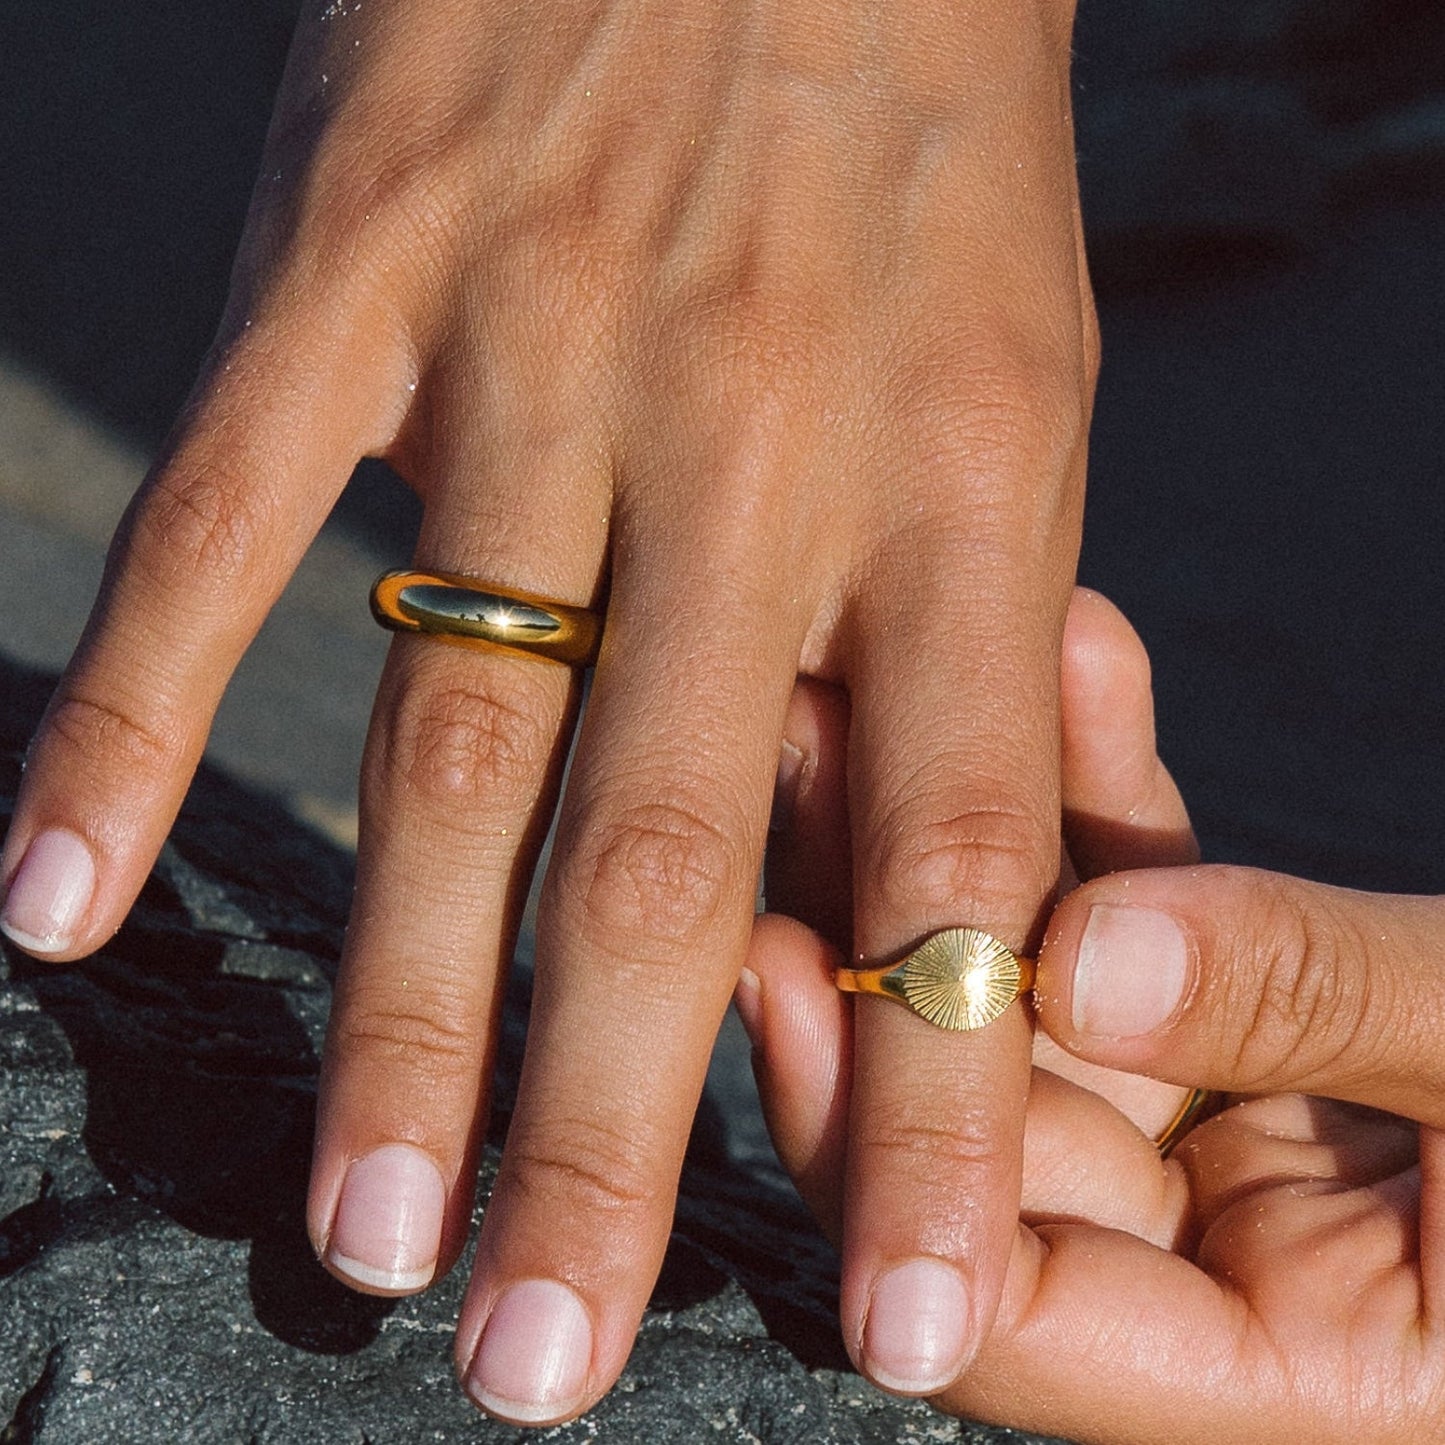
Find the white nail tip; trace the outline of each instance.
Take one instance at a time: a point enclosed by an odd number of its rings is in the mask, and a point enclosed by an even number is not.
[[[42,936],[32,935],[0,919],[0,931],[16,945],[32,953],[51,954],[63,952],[70,947],[72,940],[69,935],[51,934]]]
[[[467,1392],[473,1402],[488,1413],[509,1422],[530,1426],[542,1425],[566,1419],[572,1411],[566,1403],[551,1402],[546,1404],[508,1400],[476,1387],[468,1381]]]
[[[435,1273],[434,1266],[412,1271],[390,1271],[380,1270],[362,1262],[334,1252],[328,1252],[327,1261],[332,1267],[352,1280],[369,1288],[398,1292],[411,1292],[422,1289],[431,1282]]]
[[[872,1381],[881,1388],[896,1394],[908,1396],[921,1396],[935,1394],[945,1389],[957,1376],[957,1371],[949,1371],[935,1378],[898,1378],[879,1368],[870,1361],[868,1367],[868,1374]]]

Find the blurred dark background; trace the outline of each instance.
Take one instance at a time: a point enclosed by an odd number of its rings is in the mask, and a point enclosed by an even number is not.
[[[1227,6],[1185,6],[1175,0],[1083,0],[1076,42],[1080,156],[1106,351],[1095,435],[1084,578],[1122,603],[1154,651],[1164,748],[1197,812],[1208,853],[1370,886],[1445,890],[1445,593],[1439,567],[1445,522],[1445,14],[1437,0],[1239,0]],[[58,666],[78,630],[114,517],[188,387],[219,310],[295,8],[288,0],[4,1],[0,5],[0,175],[0,591],[6,652],[28,663]],[[317,554],[268,627],[217,727],[216,757],[345,838],[352,827],[350,785],[382,641],[371,633],[361,596],[375,566],[407,555],[411,498],[374,466],[349,489]]]

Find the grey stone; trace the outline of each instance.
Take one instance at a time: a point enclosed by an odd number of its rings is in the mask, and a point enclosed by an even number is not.
[[[350,882],[349,858],[265,797],[206,767],[129,922],[99,955],[71,968],[39,965],[10,950],[0,958],[0,1423],[3,1445],[280,1442],[510,1441],[526,1433],[482,1418],[465,1403],[452,1377],[451,1338],[468,1262],[423,1297],[389,1302],[349,1293],[318,1267],[301,1222],[317,1061]],[[834,1259],[796,1199],[764,1161],[745,1169],[728,1151],[725,1121],[706,1099],[684,1173],[672,1245],[632,1357],[618,1387],[589,1415],[542,1438],[666,1444],[709,1440],[804,1445],[1027,1439],[942,1419],[920,1403],[888,1399],[848,1370],[837,1340]],[[43,703],[46,679],[0,664],[0,811],[8,820],[24,742]],[[488,1193],[520,1055],[526,1004],[525,976],[509,999],[495,1132],[486,1150],[479,1195]]]

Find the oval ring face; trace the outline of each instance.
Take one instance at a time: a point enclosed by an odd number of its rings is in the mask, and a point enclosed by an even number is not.
[[[560,631],[563,625],[561,619],[537,606],[498,594],[437,584],[414,584],[401,588],[395,603],[401,613],[427,630],[442,630],[499,642],[545,641]]]
[[[448,644],[479,650],[494,650],[581,668],[594,665],[600,648],[602,617],[598,612],[566,602],[454,574],[393,570],[376,579],[369,599],[374,620],[389,630],[424,635]]]
[[[908,1005],[923,1018],[943,1028],[962,1031],[981,1028],[998,1018],[1023,991],[1025,983],[1019,958],[1006,945],[983,930],[969,927],[944,930],[929,937],[906,961],[903,967],[903,989]]]

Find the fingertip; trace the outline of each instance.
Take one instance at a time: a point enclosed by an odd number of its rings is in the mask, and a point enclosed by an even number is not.
[[[427,1287],[437,1275],[447,1200],[447,1186],[439,1169],[428,1153],[407,1143],[381,1145],[347,1167],[325,1238],[323,1259],[329,1269],[346,1283],[364,1292],[391,1295],[415,1293]]]
[[[1061,696],[1066,734],[1083,741],[1102,727],[1107,737],[1119,734],[1122,724],[1146,740],[1150,754],[1153,748],[1153,708],[1151,663],[1143,642],[1124,614],[1101,594],[1080,588],[1076,590],[1066,618],[1061,664]]]
[[[1127,677],[1148,685],[1150,665],[1147,651],[1136,630],[1122,611],[1104,594],[1086,587],[1075,587],[1065,619],[1063,650],[1066,671],[1096,672],[1108,678]]]
[[[0,930],[9,941],[33,956],[49,961],[66,961],[84,954],[81,945],[90,934],[90,917],[97,886],[97,869],[92,846],[79,834],[63,827],[49,827],[33,836],[26,845],[8,881],[0,911]]]
[[[782,1064],[793,1074],[804,1060],[817,1067],[809,1069],[815,1080],[834,1077],[844,1034],[847,1004],[833,982],[842,958],[837,949],[813,929],[790,917],[765,913],[756,919],[747,959],[735,995],[740,1015],[755,1048],[763,1052],[770,1067]]]
[[[1137,1039],[1158,1033],[1176,1016],[1183,1002],[1191,971],[1191,943],[1183,927],[1167,910],[1128,903],[1096,903],[1091,907],[1076,949],[1071,986],[1071,1020],[1077,1033],[1105,1040]]]
[[[748,968],[756,978],[771,976],[819,979],[825,978],[829,981],[842,960],[839,950],[818,932],[799,920],[780,913],[766,912],[756,916],[748,949]]]
[[[879,1387],[905,1396],[924,1396],[942,1391],[963,1372],[971,1356],[970,1289],[961,1272],[945,1260],[920,1256],[885,1268],[874,1282],[862,1328],[858,1351],[862,1371]]]
[[[578,1414],[593,1396],[591,1381],[595,1331],[590,1311],[580,1296],[569,1286],[552,1278],[521,1279],[506,1287],[492,1305],[474,1350],[459,1365],[463,1388],[473,1403],[488,1414],[515,1425],[538,1426],[558,1424]]]
[[[833,976],[842,957],[824,938],[797,921],[780,915],[761,915],[756,921],[748,958],[736,995],[739,1011],[754,1047],[754,1071],[769,1130],[779,1156],[824,1230],[836,1237],[841,1223],[840,1194],[851,1071],[852,1021],[848,1000],[837,991]]]
[[[1194,993],[1198,971],[1198,946],[1184,911],[1170,905],[1170,870],[1159,874],[1119,874],[1081,886],[1058,906],[1040,950],[1034,1000],[1039,1021],[1049,1035],[1071,1052],[1100,1062],[1137,1064],[1156,1053]]]

